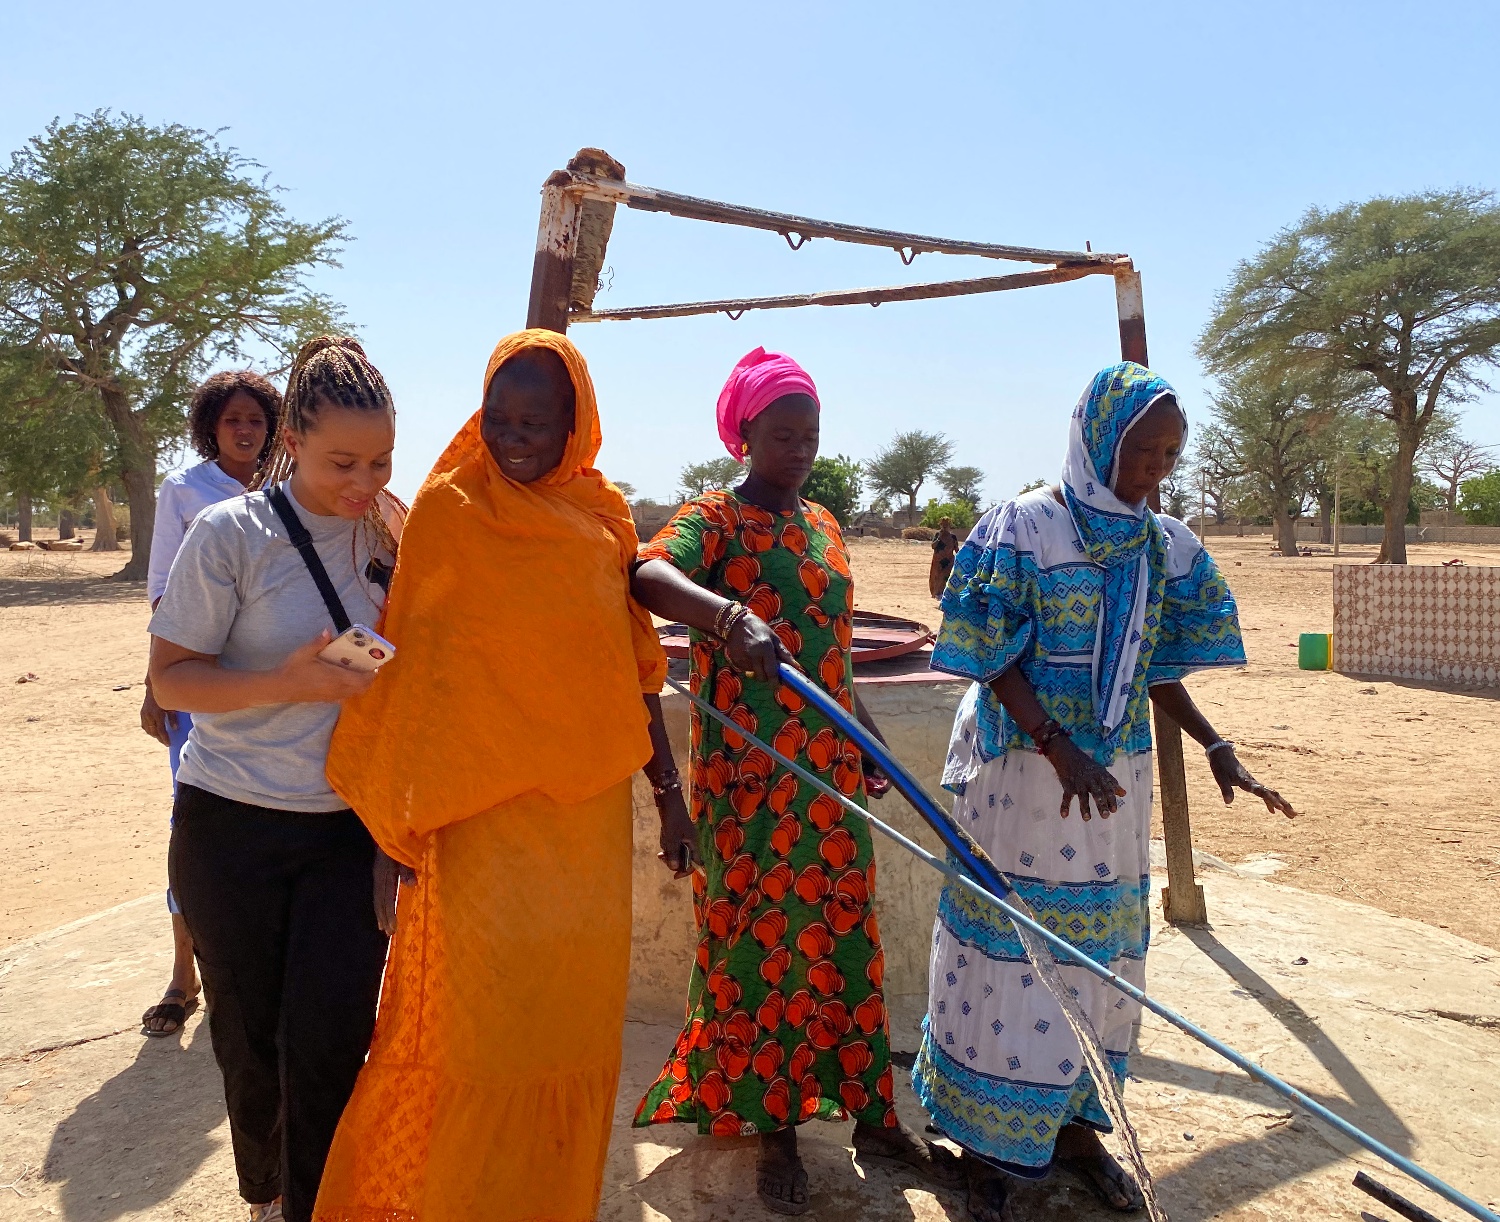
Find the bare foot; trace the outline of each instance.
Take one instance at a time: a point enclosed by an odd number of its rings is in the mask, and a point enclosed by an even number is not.
[[[862,1163],[868,1160],[882,1161],[913,1170],[930,1181],[941,1184],[957,1184],[965,1177],[959,1159],[947,1148],[927,1141],[903,1124],[887,1128],[856,1121],[853,1143],[856,1154]]]
[[[1102,1203],[1119,1212],[1136,1212],[1144,1208],[1144,1198],[1134,1179],[1105,1148],[1095,1130],[1076,1121],[1066,1125],[1059,1136],[1055,1151],[1058,1164],[1077,1175],[1095,1194]]]
[[[1014,1216],[1009,1204],[1011,1181],[1006,1173],[966,1153],[961,1162],[967,1172],[968,1188],[968,1213],[977,1222],[1011,1222]]]
[[[808,1179],[798,1152],[795,1128],[788,1127],[777,1131],[761,1135],[756,1177],[757,1191],[760,1200],[767,1208],[784,1215],[799,1215],[806,1212],[809,1204]]]

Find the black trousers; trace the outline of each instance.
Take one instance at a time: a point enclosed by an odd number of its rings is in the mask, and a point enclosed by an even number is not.
[[[222,1072],[240,1192],[247,1202],[260,1205],[284,1194],[284,1213],[291,1222],[309,1222],[333,1134],[369,1048],[387,945],[373,912],[373,840],[352,811],[312,814],[275,810],[234,802],[190,785],[178,784],[169,854],[169,877],[199,957],[214,1053]]]

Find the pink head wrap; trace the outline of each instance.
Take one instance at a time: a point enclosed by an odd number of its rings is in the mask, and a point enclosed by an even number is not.
[[[783,354],[766,352],[763,347],[757,347],[738,362],[721,391],[717,404],[718,432],[730,454],[738,461],[744,462],[744,429],[757,415],[778,398],[793,394],[807,394],[820,407],[817,390],[810,376],[791,358]]]

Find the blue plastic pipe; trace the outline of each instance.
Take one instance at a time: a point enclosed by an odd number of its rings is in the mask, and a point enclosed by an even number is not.
[[[932,854],[745,729],[670,677],[667,682],[709,716],[767,753],[781,765],[868,822],[873,827],[952,880],[1003,911],[1010,920],[1040,936],[1061,959],[1092,973],[1288,1100],[1296,1104],[1420,1184],[1482,1222],[1500,1222],[1499,1216],[1368,1134],[1095,961],[1000,897],[1013,891],[1001,876],[973,855],[948,818],[908,769],[827,693],[796,669],[782,662],[779,677],[870,756],[964,866],[964,871]]]

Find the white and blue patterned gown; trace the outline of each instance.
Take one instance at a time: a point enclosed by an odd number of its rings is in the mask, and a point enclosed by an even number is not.
[[[932,667],[975,680],[956,717],[943,784],[955,794],[954,815],[1011,880],[1043,925],[1141,988],[1149,934],[1149,843],[1153,785],[1148,686],[1208,667],[1242,666],[1245,661],[1234,601],[1216,565],[1186,526],[1158,515],[1160,544],[1152,544],[1144,623],[1124,718],[1107,734],[1096,713],[1091,673],[1104,590],[1104,570],[1088,559],[1069,511],[1044,488],[997,507],[981,518],[959,555],[942,603],[944,615]],[[915,1091],[941,1130],[967,1149],[1023,1177],[1046,1175],[1060,1129],[1074,1119],[1108,1132],[1110,1127],[1071,1030],[1052,996],[1034,976],[1013,927],[999,912],[952,883],[941,894],[930,961],[929,1007],[913,1077]],[[1048,714],[1066,729],[1077,746],[1111,769],[1127,793],[1110,819],[1060,818],[1062,787],[1051,764],[1038,754],[986,685],[1012,665],[1019,666]],[[1060,968],[1095,1027],[1122,1085],[1138,1005],[1079,967]]]

